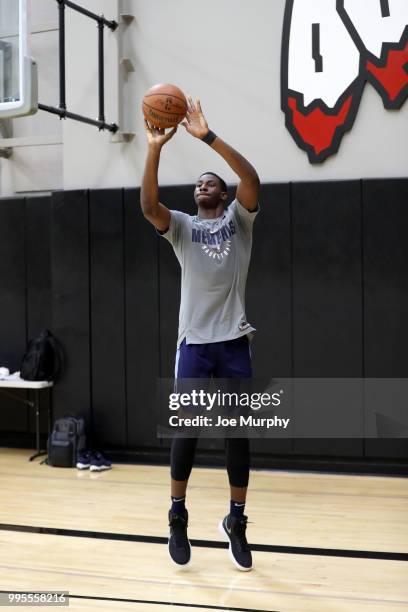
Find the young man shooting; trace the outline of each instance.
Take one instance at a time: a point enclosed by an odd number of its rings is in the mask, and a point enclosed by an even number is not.
[[[144,216],[153,224],[159,233],[171,243],[181,266],[182,276],[181,296],[175,378],[247,378],[252,376],[249,337],[256,330],[246,321],[245,306],[245,288],[251,252],[253,223],[257,214],[260,182],[257,172],[244,157],[211,131],[203,114],[199,100],[195,103],[189,97],[186,119],[182,124],[189,134],[208,145],[225,160],[239,178],[235,200],[227,207],[227,188],[225,182],[213,172],[206,172],[197,179],[194,194],[198,214],[192,215],[169,209],[159,201],[158,170],[162,147],[175,135],[177,127],[166,133],[145,121],[148,149],[141,190],[141,205]],[[247,517],[244,512],[249,475],[249,442],[247,438],[228,438],[226,442],[226,462],[231,494],[230,513],[220,522],[220,529],[230,541],[230,556],[239,570],[248,571],[252,566],[251,552],[246,537]],[[197,438],[184,438],[175,436],[172,441],[171,454],[171,495],[169,552],[172,559],[177,565],[187,565],[191,558],[191,548],[187,537],[188,513],[185,504],[187,485],[193,464]]]

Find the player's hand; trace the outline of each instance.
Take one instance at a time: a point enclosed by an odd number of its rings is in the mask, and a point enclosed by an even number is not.
[[[181,123],[191,135],[199,139],[201,139],[209,132],[209,128],[206,120],[203,114],[201,107],[200,101],[201,100],[197,99],[195,105],[190,95],[187,99],[187,107],[186,120]]]
[[[166,143],[173,137],[177,130],[177,126],[172,129],[166,133],[164,129],[158,128],[148,123],[148,122],[145,118],[145,128],[147,137],[148,145],[152,147],[160,148]]]

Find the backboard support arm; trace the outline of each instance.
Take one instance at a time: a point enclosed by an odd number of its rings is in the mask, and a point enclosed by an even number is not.
[[[111,124],[106,123],[105,119],[104,104],[104,28],[107,27],[113,31],[118,27],[118,23],[113,20],[108,20],[102,15],[98,15],[68,0],[56,0],[58,4],[59,14],[59,64],[60,94],[59,107],[54,107],[39,103],[38,108],[44,111],[56,114],[62,119],[69,118],[77,121],[96,126],[100,130],[107,130],[113,133],[117,132],[119,128],[115,123]],[[65,72],[65,7],[68,7],[96,21],[98,29],[98,86],[99,114],[98,119],[93,119],[68,111],[66,107]]]

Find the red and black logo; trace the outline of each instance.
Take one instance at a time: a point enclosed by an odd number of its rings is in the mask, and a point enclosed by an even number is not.
[[[385,109],[399,109],[408,97],[408,0],[287,0],[283,28],[281,63],[281,103],[286,119],[286,126],[301,149],[307,152],[310,163],[319,163],[338,151],[344,133],[352,128],[358,110],[365,84],[368,80],[381,96]]]

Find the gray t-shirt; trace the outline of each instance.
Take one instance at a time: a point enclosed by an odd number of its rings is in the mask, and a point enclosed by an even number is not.
[[[252,233],[253,223],[258,211],[250,212],[235,199],[220,217],[211,220],[203,219],[171,209],[171,220],[169,228],[166,233],[161,233],[172,245],[180,264],[182,273],[178,339],[177,348],[186,337],[186,344],[200,344],[231,340],[247,334],[251,335],[256,330],[246,321],[245,308],[245,290],[252,245]]]

